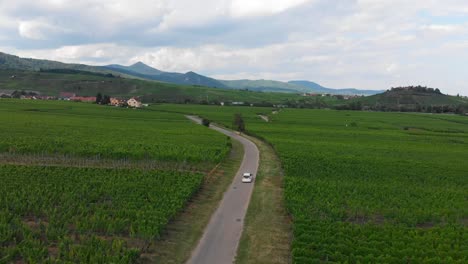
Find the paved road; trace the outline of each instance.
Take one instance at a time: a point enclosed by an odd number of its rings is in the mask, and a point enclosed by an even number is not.
[[[211,129],[218,131],[229,136],[233,139],[238,141],[244,146],[244,155],[243,160],[235,178],[229,188],[225,193],[220,205],[212,216],[209,223],[205,229],[204,233],[196,248],[193,252],[187,264],[226,264],[233,263],[243,228],[244,218],[249,204],[250,198],[254,185],[253,183],[242,183],[241,179],[243,172],[252,172],[256,177],[259,161],[259,152],[255,144],[245,138],[226,130],[216,126],[210,125]],[[201,122],[199,118],[191,116],[186,117],[198,123]]]

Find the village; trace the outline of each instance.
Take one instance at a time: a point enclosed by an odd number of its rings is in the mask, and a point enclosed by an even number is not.
[[[99,92],[97,96],[80,96],[74,93],[68,92],[60,92],[59,96],[42,95],[35,91],[26,91],[0,90],[0,98],[15,98],[25,100],[58,100],[91,103],[95,103],[103,105],[107,105],[119,107],[123,107],[140,108],[149,105],[147,104],[143,104],[138,97],[133,97],[128,99],[106,96],[108,95],[101,95]]]

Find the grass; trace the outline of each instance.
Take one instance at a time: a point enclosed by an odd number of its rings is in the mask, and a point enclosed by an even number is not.
[[[353,263],[418,263],[422,262],[437,263],[464,263],[468,262],[467,231],[468,208],[466,199],[468,195],[467,160],[468,128],[465,117],[441,115],[309,110],[299,110],[287,109],[272,117],[272,122],[261,124],[247,124],[252,132],[263,137],[275,146],[285,170],[285,193],[286,207],[293,220],[292,258],[294,263],[346,262]]]
[[[168,264],[183,263],[189,258],[192,251],[196,246],[203,233],[204,230],[222,198],[225,191],[231,183],[240,165],[243,155],[243,149],[241,144],[233,140],[230,154],[206,177],[199,191],[194,197],[190,204],[186,208],[175,220],[170,223],[160,240],[154,242],[149,249],[149,253],[142,256],[142,263],[163,263]]]
[[[243,233],[240,241],[236,259],[236,264],[259,264],[266,263],[270,264],[291,263],[291,244],[292,236],[291,223],[284,205],[283,194],[283,172],[281,168],[281,163],[274,150],[270,145],[254,137],[246,136],[256,144],[260,152],[260,164],[253,192],[245,220]]]
[[[226,138],[215,131],[208,130],[194,125],[180,114],[176,113],[159,112],[110,107],[92,104],[61,101],[42,101],[7,99],[0,99],[0,122],[4,125],[0,131],[0,152],[12,154],[40,154],[45,156],[64,155],[81,158],[148,160],[152,160],[185,163],[198,163],[209,162],[216,164],[221,161],[229,149],[226,145]]]
[[[57,263],[81,262],[98,263],[132,263],[144,252],[151,241],[159,237],[171,219],[184,208],[187,202],[200,187],[204,178],[204,174],[169,171],[145,171],[122,169],[111,169],[0,165],[0,192],[2,196],[0,200],[0,262]]]
[[[33,101],[8,99],[0,101],[0,120],[4,126],[0,132],[3,136],[0,142],[0,165],[0,170],[9,185],[2,187],[14,186],[3,193],[10,195],[0,198],[0,202],[25,211],[0,212],[0,262],[19,260],[43,262],[56,260],[65,261],[72,259],[84,262],[88,251],[88,261],[105,263],[110,262],[133,263],[137,258],[139,262],[181,263],[187,258],[200,237],[205,226],[232,180],[243,156],[242,147],[229,139],[215,131],[194,124],[179,113],[162,112],[126,109],[62,101]],[[131,153],[156,148],[158,153],[169,154],[137,158]],[[50,197],[42,212],[33,204]],[[220,165],[211,174],[203,175],[219,161]],[[78,206],[84,212],[77,215],[69,210]],[[62,197],[66,198],[66,209],[58,206]],[[93,203],[102,201],[103,207],[92,207]],[[219,159],[213,158],[206,150],[212,150]],[[191,180],[190,175],[196,175],[197,182],[191,184]],[[22,175],[14,170],[8,168],[22,168]],[[37,174],[38,181],[34,181],[33,172]],[[184,183],[194,188],[182,188]],[[114,205],[119,198],[124,202]],[[115,152],[128,154],[114,156]],[[66,189],[64,193],[53,188]],[[53,218],[57,214],[64,219]],[[144,179],[134,178],[141,174]],[[43,191],[45,195],[35,195]],[[19,228],[17,232],[11,226]],[[15,196],[15,203],[10,203]]]

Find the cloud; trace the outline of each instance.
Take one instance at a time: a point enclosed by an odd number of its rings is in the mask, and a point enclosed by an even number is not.
[[[231,16],[236,17],[253,16],[257,16],[270,15],[282,12],[286,10],[300,5],[309,1],[307,0],[259,0],[255,1],[249,0],[232,0],[230,7],[230,12]]]
[[[162,70],[183,72],[192,70],[209,75],[226,78],[248,77],[253,79],[268,78],[281,80],[298,79],[308,79],[333,87],[352,87],[376,89],[386,89],[392,85],[407,84],[422,84],[437,86],[449,92],[458,92],[468,94],[467,88],[461,84],[466,83],[468,29],[468,2],[464,0],[431,1],[421,0],[358,0],[182,0],[38,0],[32,2],[28,0],[0,1],[0,35],[2,50],[24,56],[94,64],[120,63],[129,64],[140,60]]]
[[[24,21],[19,22],[18,31],[21,37],[29,39],[38,40],[43,40],[47,39],[49,34],[53,33],[62,32],[66,31],[52,24],[42,17],[37,19]]]

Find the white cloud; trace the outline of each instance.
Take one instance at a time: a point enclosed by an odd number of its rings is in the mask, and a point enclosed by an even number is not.
[[[423,0],[358,0],[354,1],[330,0],[155,0],[36,0],[18,0],[12,1],[0,0],[0,37],[4,50],[23,56],[96,64],[118,63],[129,64],[140,60],[162,70],[183,72],[193,70],[204,74],[227,78],[249,77],[254,79],[267,78],[282,80],[295,79],[308,79],[333,87],[350,87],[384,89],[400,83],[434,85],[448,91],[468,91],[462,84],[467,82],[468,40],[468,2],[464,0],[429,1]]]
[[[230,7],[230,13],[233,17],[254,16],[270,15],[282,12],[286,10],[300,5],[305,3],[310,0],[232,0]]]
[[[66,31],[52,24],[46,19],[42,18],[32,20],[28,20],[19,22],[18,29],[19,34],[21,37],[36,40],[44,40],[48,38],[48,34],[60,32],[64,32]]]
[[[466,32],[467,32],[466,27],[466,25],[454,24],[432,24],[428,25],[425,25],[421,27],[422,30],[430,33],[443,34],[460,34]]]

